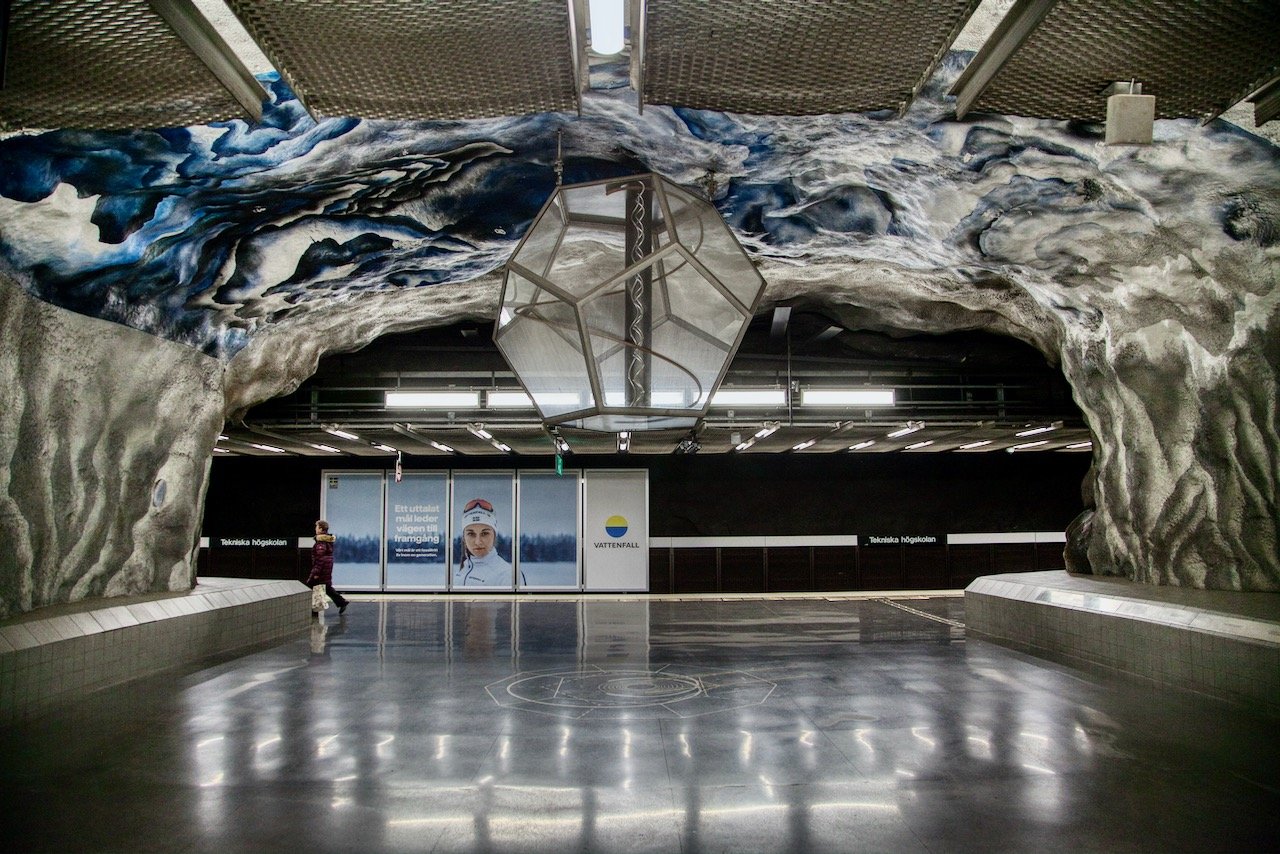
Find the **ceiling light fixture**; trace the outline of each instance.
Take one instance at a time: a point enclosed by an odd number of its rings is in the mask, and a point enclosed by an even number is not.
[[[479,392],[455,392],[385,392],[385,407],[390,408],[455,409],[479,409]]]
[[[980,440],[972,442],[960,446],[958,450],[970,450],[986,446],[992,444],[993,440]]]
[[[1030,436],[1052,431],[1061,428],[1064,422],[1056,421],[1051,424],[1032,428],[1025,429],[1016,433],[1015,436],[1019,438]]]
[[[286,451],[282,449],[273,446],[254,443],[249,443],[252,448],[272,453],[286,453]]]
[[[747,449],[754,445],[758,441],[771,435],[779,429],[781,425],[780,422],[766,422],[764,426],[751,437],[735,446],[735,451],[742,451]]]
[[[533,402],[527,393],[518,391],[489,391],[486,396],[486,404],[488,408],[528,408],[533,406]]]
[[[1077,450],[1092,449],[1092,441],[1085,441],[1083,442],[1075,443],[1066,445],[1064,449],[1073,450]]]
[[[373,447],[379,450],[390,453],[399,453],[397,449],[393,447],[384,444],[378,443],[373,443]]]
[[[618,434],[617,443],[618,453],[625,453],[629,450],[630,434],[628,431],[623,431]]]
[[[603,55],[612,55],[621,52],[624,46],[624,0],[589,0],[588,18],[591,48],[595,53]]]
[[[651,173],[557,187],[505,265],[501,302],[492,338],[549,427],[563,425],[604,432],[693,428],[706,414],[712,397],[742,339],[764,291],[763,278],[712,204],[658,175]]]
[[[360,437],[356,435],[337,428],[323,428],[325,432],[337,437],[353,441],[360,441]]]
[[[786,389],[746,389],[738,388],[726,389],[722,388],[713,395],[711,401],[711,406],[757,406],[761,407],[784,406],[787,401]]]
[[[323,451],[328,453],[341,454],[342,451],[327,445],[318,443],[309,443],[312,448]]]
[[[442,443],[433,440],[429,440],[429,444],[434,448],[445,453],[454,453],[455,449]]]
[[[792,447],[791,451],[802,451],[816,444],[817,439],[811,439],[800,443]]]
[[[1034,442],[1024,443],[1006,448],[1006,450],[1011,453],[1045,445],[1048,444],[1048,440],[1039,440]]]
[[[925,423],[921,421],[908,421],[904,427],[887,434],[887,438],[898,438],[919,431],[925,427]]]
[[[821,389],[809,388],[801,390],[801,406],[832,407],[865,406],[872,407],[895,406],[895,389]]]
[[[927,440],[914,443],[905,447],[904,450],[914,450],[930,446],[934,444],[934,440]]]
[[[875,444],[875,440],[864,440],[849,447],[849,451],[855,451],[867,448]]]

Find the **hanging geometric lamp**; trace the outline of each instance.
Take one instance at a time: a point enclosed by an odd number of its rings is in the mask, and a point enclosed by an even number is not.
[[[656,174],[642,175],[557,187],[505,266],[501,307],[494,340],[548,424],[611,432],[692,427],[706,413],[709,402],[739,345],[766,284],[714,207]]]

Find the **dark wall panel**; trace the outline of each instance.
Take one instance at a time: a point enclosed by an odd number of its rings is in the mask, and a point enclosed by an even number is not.
[[[861,589],[871,590],[904,589],[908,587],[902,548],[893,546],[881,547],[860,548],[859,565]]]
[[[855,546],[814,548],[813,555],[814,591],[828,591],[859,590],[858,559],[858,551]]]
[[[809,547],[775,547],[767,549],[768,592],[794,592],[813,590],[813,576],[811,560],[811,551]]]
[[[673,592],[671,581],[671,570],[670,549],[665,548],[650,548],[649,553],[649,593],[664,594]]]
[[[713,548],[676,548],[672,550],[674,558],[674,593],[693,593],[718,592],[717,566],[717,550]]]
[[[764,592],[764,569],[765,551],[763,547],[755,548],[727,547],[720,550],[721,572],[721,592],[746,593]]]
[[[1033,571],[1037,569],[1036,554],[1036,545],[1031,543],[999,543],[992,546],[993,558],[992,572],[997,573],[1007,573]]]
[[[962,589],[979,576],[992,574],[992,544],[963,544],[949,546],[950,566],[949,586]]]
[[[907,572],[907,589],[942,589],[948,587],[947,572],[948,564],[947,545],[937,546],[911,546],[903,549]]]
[[[1056,543],[1038,543],[1035,547],[1036,566],[1038,570],[1065,570],[1065,560],[1064,555],[1065,543],[1058,542]]]

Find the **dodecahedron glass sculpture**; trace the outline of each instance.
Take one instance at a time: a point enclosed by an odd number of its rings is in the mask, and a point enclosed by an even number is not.
[[[714,207],[656,174],[646,174],[557,188],[505,266],[501,306],[493,338],[548,424],[606,431],[688,428],[704,415],[746,329],[765,287],[764,281]]]

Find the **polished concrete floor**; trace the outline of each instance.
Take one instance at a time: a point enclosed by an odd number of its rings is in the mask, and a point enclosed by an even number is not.
[[[644,851],[667,852],[1225,851],[1280,850],[1280,722],[1216,701],[1084,674],[965,637],[961,597],[645,601],[503,599],[355,601],[341,620],[331,615],[298,640],[188,672],[99,693],[93,701],[23,728],[0,732],[5,848],[24,851]]]

